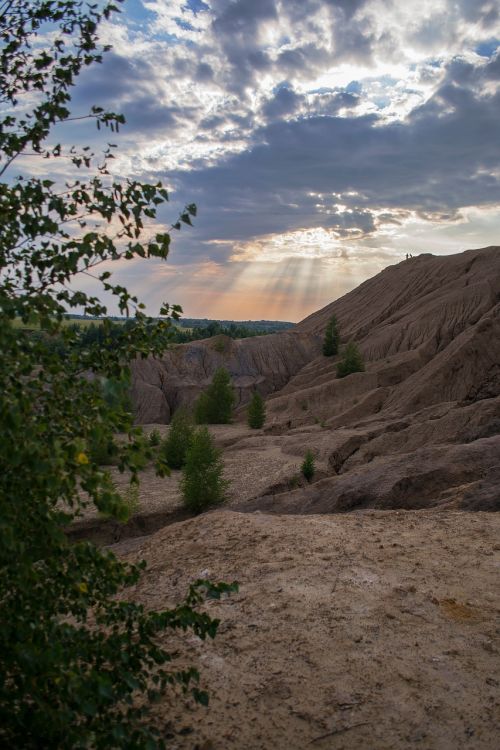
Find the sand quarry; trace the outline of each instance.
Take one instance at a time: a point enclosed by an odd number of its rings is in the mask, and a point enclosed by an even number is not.
[[[500,747],[500,380],[500,248],[485,248],[443,258],[426,255],[392,266],[301,323],[290,332],[240,341],[212,339],[174,348],[161,359],[134,362],[134,397],[137,421],[166,434],[169,417],[181,404],[190,405],[221,365],[230,371],[239,401],[234,424],[210,428],[223,453],[226,477],[231,481],[226,504],[192,519],[180,505],[179,472],[160,480],[150,468],[143,475],[139,510],[125,527],[88,515],[72,531],[75,538],[90,537],[130,560],[145,559],[149,567],[130,596],[158,610],[180,601],[190,582],[199,578],[239,582],[240,592],[205,607],[222,622],[216,640],[207,644],[190,635],[168,643],[186,662],[197,665],[211,697],[208,710],[181,697],[164,699],[154,710],[171,748],[204,750],[357,749],[492,750]],[[366,371],[337,380],[334,359],[321,356],[322,333],[332,314],[337,315],[343,342],[354,339],[365,357]],[[266,397],[267,419],[263,430],[250,430],[245,423],[245,408],[254,387]],[[317,470],[311,484],[300,478],[300,466],[307,448],[314,452]]]

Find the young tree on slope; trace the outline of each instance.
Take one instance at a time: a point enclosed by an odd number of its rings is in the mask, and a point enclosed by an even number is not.
[[[333,356],[338,353],[339,341],[340,339],[338,331],[338,326],[336,317],[333,314],[327,326],[325,332],[323,346],[323,356]]]
[[[173,469],[181,469],[185,462],[186,454],[194,434],[194,429],[191,415],[185,410],[181,408],[176,411],[171,420],[168,434],[160,446],[160,454],[166,461],[169,467]]]
[[[255,390],[250,401],[247,412],[247,421],[249,426],[253,429],[261,429],[265,421],[265,404],[263,399],[259,392]]]
[[[357,346],[354,342],[349,342],[343,352],[341,360],[337,364],[337,377],[342,378],[356,372],[361,372],[365,370],[365,368],[362,356]]]
[[[186,453],[186,457],[181,484],[184,506],[192,512],[199,513],[212,506],[220,504],[224,501],[228,482],[223,476],[223,466],[221,458],[221,451],[217,448],[211,435],[206,427],[202,427],[196,430]]]
[[[64,530],[88,502],[105,514],[126,519],[127,504],[115,488],[108,473],[91,460],[90,448],[97,443],[113,443],[115,432],[126,432],[128,440],[114,450],[119,467],[135,480],[151,450],[141,431],[133,427],[130,415],[108,393],[128,382],[128,362],[137,355],[160,354],[169,340],[170,320],[157,323],[145,316],[143,306],[121,286],[110,281],[109,261],[168,256],[170,233],[160,232],[141,242],[141,229],[169,197],[160,182],[154,185],[110,175],[111,144],[98,161],[87,148],[68,150],[47,140],[56,124],[70,121],[70,89],[81,70],[102,60],[97,33],[99,21],[117,9],[110,3],[89,4],[74,0],[0,0],[0,91],[4,114],[0,116],[0,267],[0,603],[0,746],[15,748],[164,748],[163,735],[146,721],[148,702],[170,685],[190,686],[196,699],[206,702],[208,697],[196,687],[196,670],[176,667],[156,636],[168,628],[190,630],[202,638],[215,636],[217,622],[195,608],[205,593],[217,597],[229,587],[200,581],[192,586],[181,606],[161,612],[146,612],[142,605],[124,600],[123,588],[136,583],[143,565],[129,565],[89,543],[69,544]],[[62,325],[65,311],[76,308],[88,315],[105,316],[106,308],[97,297],[79,291],[74,284],[80,276],[92,276],[116,301],[122,313],[134,313],[136,326],[124,329],[111,346],[78,346],[79,331]],[[60,162],[90,175],[61,184],[55,179],[11,175],[22,154],[23,166],[43,156],[46,174]],[[122,116],[94,107],[87,116],[114,133],[124,121]],[[64,339],[64,360],[48,343],[53,335]],[[174,226],[190,223],[196,207],[188,206]],[[179,308],[162,307],[162,315],[178,317]],[[49,335],[33,337],[18,322]]]
[[[231,421],[235,398],[235,394],[231,384],[231,379],[229,373],[225,368],[222,367],[217,369],[213,377],[212,382],[206,391],[201,394],[195,406],[195,417],[198,424],[226,424]]]

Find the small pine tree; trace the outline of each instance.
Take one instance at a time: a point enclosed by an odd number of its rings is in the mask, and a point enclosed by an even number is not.
[[[307,481],[311,480],[315,472],[315,467],[314,456],[311,450],[308,450],[305,455],[305,458],[301,468],[302,473],[304,477]]]
[[[206,392],[202,392],[199,396],[195,403],[194,408],[194,416],[196,424],[207,424],[209,421],[209,400],[208,396]]]
[[[231,379],[229,373],[226,369],[222,367],[216,370],[212,382],[206,391],[200,395],[195,406],[195,417],[198,424],[228,424],[231,420],[235,397],[234,391],[231,385]]]
[[[326,328],[323,345],[323,356],[332,356],[338,353],[339,341],[338,325],[335,315],[333,315],[330,320]]]
[[[247,411],[247,421],[250,428],[255,429],[261,429],[265,420],[265,405],[262,396],[256,391],[254,392]]]
[[[189,510],[198,514],[207,508],[224,502],[228,482],[223,478],[223,466],[221,458],[221,451],[216,447],[213,439],[206,427],[202,427],[195,432],[187,451],[181,484],[181,488],[184,506]]]
[[[175,469],[180,469],[184,465],[186,458],[186,454],[193,437],[194,430],[190,415],[183,409],[179,409],[172,418],[168,435],[161,443],[159,451],[160,456],[164,458],[170,468]]]
[[[344,350],[342,358],[337,365],[337,377],[342,378],[350,374],[357,372],[361,372],[365,370],[365,368],[362,356],[357,346],[354,342],[349,342]]]

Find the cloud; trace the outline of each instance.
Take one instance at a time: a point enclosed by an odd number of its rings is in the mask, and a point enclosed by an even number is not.
[[[75,90],[74,109],[80,113],[96,103],[124,113],[128,123],[120,138],[116,174],[165,180],[173,190],[174,203],[161,216],[168,224],[185,202],[195,201],[200,209],[195,229],[176,237],[173,267],[217,268],[222,289],[237,278],[220,270],[262,259],[272,246],[273,263],[303,255],[313,264],[335,252],[360,267],[363,252],[370,256],[370,271],[397,253],[397,241],[408,243],[410,230],[422,239],[423,249],[431,249],[431,229],[441,238],[437,247],[450,251],[449,240],[470,225],[486,227],[472,211],[486,212],[500,201],[500,152],[497,133],[500,116],[500,15],[495,0],[420,0],[419,4],[374,0],[143,0],[135,3],[133,17],[126,12],[105,28],[105,39],[115,46],[102,65],[86,71]],[[494,219],[489,218],[484,236],[492,237]],[[315,256],[310,247],[315,237],[321,245]]]

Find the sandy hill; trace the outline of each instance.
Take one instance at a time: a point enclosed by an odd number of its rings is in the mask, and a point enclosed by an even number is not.
[[[417,508],[439,506],[489,510],[500,508],[498,456],[500,451],[500,246],[443,257],[422,255],[389,267],[340,299],[305,319],[290,332],[237,341],[221,337],[174,348],[160,360],[134,363],[134,382],[138,419],[143,422],[166,422],[171,411],[182,403],[191,403],[221,364],[231,372],[241,408],[255,386],[267,397],[267,421],[263,432],[232,441],[231,451],[246,451],[248,462],[263,460],[266,452],[280,455],[285,466],[290,456],[299,458],[308,446],[316,454],[319,470],[316,481],[294,489],[295,478],[273,469],[252,481],[253,493],[243,492],[233,500],[237,509],[297,513],[321,513],[358,508]],[[336,315],[343,341],[356,340],[365,358],[367,371],[336,379],[336,358],[324,358],[321,353],[322,336],[332,313]]]
[[[240,582],[239,594],[205,606],[223,622],[216,640],[207,644],[191,636],[167,646],[179,653],[180,663],[197,665],[211,697],[209,710],[166,697],[154,710],[172,747],[182,750],[303,750],[308,747],[353,750],[492,750],[500,745],[500,655],[499,624],[500,514],[483,511],[500,510],[500,248],[493,247],[446,257],[420,256],[389,268],[285,333],[238,341],[221,337],[177,347],[160,359],[134,362],[134,392],[138,420],[166,434],[170,413],[183,403],[190,404],[222,364],[230,370],[240,406],[235,423],[209,427],[222,450],[230,491],[225,507],[188,519],[180,504],[179,471],[161,480],[148,468],[142,479],[139,511],[125,527],[90,517],[72,531],[75,536],[91,536],[105,543],[120,540],[114,548],[122,557],[146,559],[149,567],[133,591],[134,600],[160,609],[180,600],[190,582],[201,577]],[[336,379],[334,359],[320,355],[324,329],[333,312],[338,317],[343,341],[356,340],[365,357],[367,371]],[[252,430],[245,424],[245,405],[254,386],[267,396],[267,420],[263,430]],[[314,451],[317,472],[308,484],[299,469],[307,449]],[[117,484],[127,480],[116,472]]]

